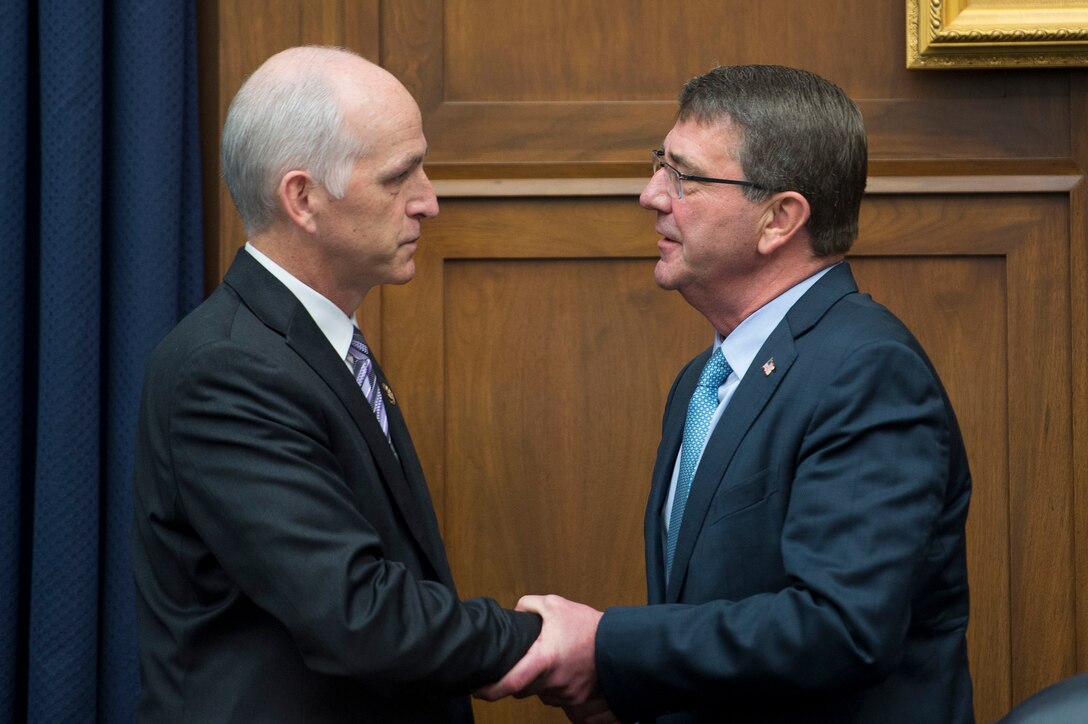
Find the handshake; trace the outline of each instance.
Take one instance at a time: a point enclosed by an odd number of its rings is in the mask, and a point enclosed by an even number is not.
[[[547,705],[561,707],[571,721],[580,724],[606,724],[619,721],[612,713],[598,687],[595,657],[595,639],[602,612],[555,595],[522,597],[517,604],[517,610],[537,613],[544,619],[539,637],[522,658],[501,680],[476,691],[473,695],[484,700],[493,701],[512,695],[518,698],[536,695]]]

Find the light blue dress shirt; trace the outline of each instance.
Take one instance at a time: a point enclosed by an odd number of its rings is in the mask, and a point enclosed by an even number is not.
[[[724,339],[716,332],[714,344],[714,350],[720,348],[733,371],[718,389],[718,405],[712,418],[706,440],[710,439],[729,401],[752,364],[757,354],[773,331],[781,322],[797,300],[836,264],[823,269],[792,287],[751,314]],[[679,473],[681,455],[678,450],[667,498],[662,511],[663,541],[667,539],[671,511]]]

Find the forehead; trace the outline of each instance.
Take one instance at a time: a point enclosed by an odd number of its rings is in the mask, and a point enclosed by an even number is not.
[[[369,151],[366,156],[386,158],[409,156],[426,152],[426,142],[423,132],[421,114],[413,98],[401,88],[396,88],[378,97],[371,96],[364,99],[348,99],[343,108],[346,124]]]
[[[664,149],[668,157],[696,169],[704,170],[720,166],[724,163],[734,161],[740,140],[739,133],[733,124],[726,122],[702,122],[691,119],[684,119],[676,122],[666,137],[664,143]]]

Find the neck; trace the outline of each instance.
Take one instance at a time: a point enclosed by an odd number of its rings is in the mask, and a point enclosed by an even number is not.
[[[728,337],[744,320],[788,290],[822,270],[844,260],[842,254],[828,257],[813,257],[803,264],[786,266],[768,265],[761,272],[727,288],[719,289],[712,298],[699,304],[688,298],[689,303],[703,314],[723,338]]]
[[[265,232],[253,236],[248,242],[301,282],[331,301],[348,316],[352,316],[361,304],[366,293],[360,295],[356,289],[342,289],[335,282],[336,277],[327,271],[328,264],[324,264],[311,253],[307,253],[307,245],[292,237],[272,232]]]

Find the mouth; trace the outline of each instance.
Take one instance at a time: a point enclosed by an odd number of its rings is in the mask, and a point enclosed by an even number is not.
[[[671,235],[669,230],[664,229],[659,226],[655,226],[655,231],[662,236],[665,240],[672,241],[676,241],[676,239]]]
[[[670,247],[680,245],[679,241],[672,237],[666,232],[660,229],[655,229],[661,236],[658,242],[658,248],[663,252]]]

